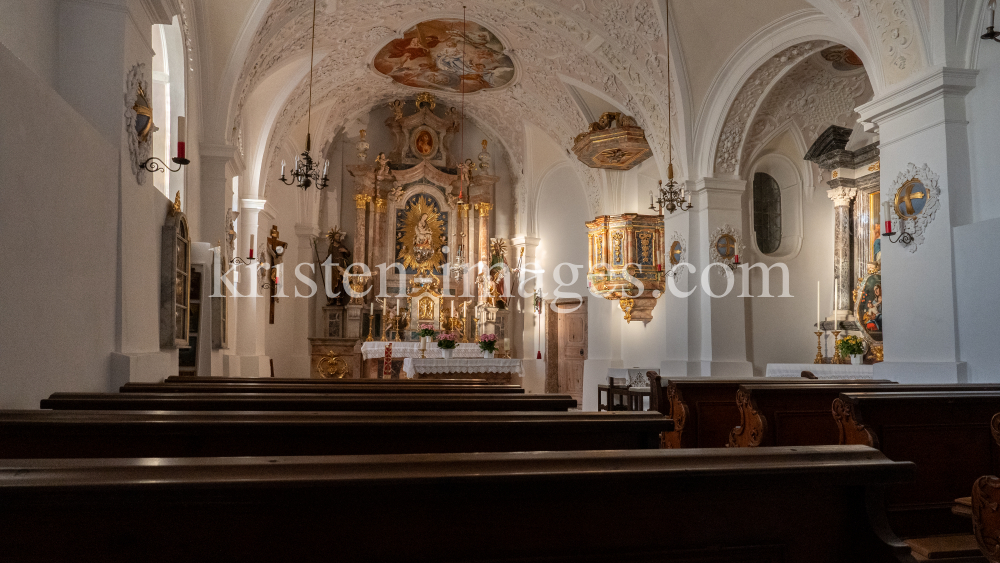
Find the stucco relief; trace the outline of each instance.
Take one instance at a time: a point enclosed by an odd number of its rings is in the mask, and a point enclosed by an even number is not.
[[[510,44],[509,52],[524,66],[523,80],[506,91],[482,97],[470,96],[466,102],[467,114],[498,134],[515,164],[513,171],[519,171],[523,152],[523,133],[521,124],[505,117],[518,114],[537,124],[568,149],[573,137],[587,126],[584,118],[557,75],[564,75],[603,90],[627,109],[647,131],[655,154],[663,159],[666,148],[666,103],[661,97],[666,88],[659,78],[665,65],[663,41],[640,41],[634,50],[606,38],[632,36],[637,28],[642,38],[661,38],[660,23],[649,0],[618,1],[609,6],[603,2],[547,2],[522,0],[503,4],[488,2],[470,3],[469,10],[479,22],[506,36]],[[321,14],[318,26],[330,29],[369,29],[365,34],[342,37],[329,32],[322,48],[328,53],[317,67],[314,98],[329,106],[330,123],[343,122],[378,103],[407,94],[373,78],[364,65],[364,56],[388,35],[376,22],[405,22],[409,16],[436,9],[451,9],[438,2],[384,4],[374,13],[370,4],[359,2],[339,4],[336,14]],[[281,13],[268,19],[262,29],[270,37],[255,39],[257,54],[249,55],[234,127],[238,127],[246,95],[277,61],[307,47],[299,41],[309,23],[303,16],[292,16],[294,3],[286,2],[275,7]],[[283,139],[289,125],[297,122],[305,114],[306,94],[304,85],[298,86],[279,116],[272,139]],[[600,209],[600,178],[588,171],[579,172],[593,209]],[[442,103],[457,104],[459,99],[441,95]],[[602,46],[593,55],[583,46]],[[373,100],[372,92],[385,93]],[[280,27],[281,20],[292,22]]]
[[[774,55],[754,71],[737,94],[724,121],[716,149],[715,160],[715,174],[720,175],[736,175],[739,167],[743,143],[749,124],[762,97],[768,89],[786,70],[812,55],[834,44],[827,41],[814,41],[793,46]]]
[[[806,145],[810,146],[831,124],[851,128],[856,120],[855,108],[871,99],[873,93],[866,72],[862,69],[846,72],[837,71],[832,64],[817,54],[805,59],[776,83],[756,112],[748,131],[740,162],[748,162],[774,132],[790,121],[798,128]]]

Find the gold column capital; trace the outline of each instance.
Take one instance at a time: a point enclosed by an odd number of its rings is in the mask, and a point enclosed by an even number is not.
[[[379,213],[386,213],[387,209],[387,199],[383,198],[377,198],[374,200],[375,206],[375,211]]]
[[[365,194],[357,194],[354,196],[356,203],[357,209],[365,209],[368,203],[372,201],[372,196]]]
[[[488,216],[493,207],[492,203],[483,202],[475,204],[475,209],[479,214],[482,217]]]

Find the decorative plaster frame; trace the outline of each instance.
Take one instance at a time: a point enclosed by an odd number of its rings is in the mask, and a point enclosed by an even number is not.
[[[714,264],[722,264],[728,267],[732,268],[734,263],[735,256],[737,256],[744,247],[740,232],[729,224],[726,224],[715,229],[709,237],[709,248],[710,262]],[[731,236],[736,240],[734,258],[726,258],[720,255],[716,248],[716,243],[722,235],[727,235]]]
[[[147,96],[152,96],[149,83],[145,76],[145,63],[137,63],[129,71],[126,77],[126,81],[124,101],[125,105],[125,125],[132,170],[138,184],[143,185],[148,173],[143,166],[151,156],[153,142],[151,137],[158,129],[153,122],[146,142],[141,142],[135,130],[135,126],[137,115],[133,108],[138,97],[137,93],[140,86]]]
[[[674,243],[680,243],[681,247],[681,254],[677,265],[685,263],[688,261],[688,244],[686,238],[678,231],[674,231],[668,243],[665,248],[665,259],[664,263],[668,271],[674,271],[678,274],[682,275],[687,272],[685,269],[679,270],[672,270],[677,266],[671,263],[671,250]]]
[[[890,206],[892,219],[900,222],[900,232],[906,232],[911,234],[913,238],[911,244],[906,244],[900,241],[902,246],[911,253],[915,253],[917,249],[924,241],[924,232],[934,219],[940,207],[940,189],[938,184],[939,176],[931,170],[927,164],[918,169],[915,164],[909,163],[906,169],[898,174],[890,192],[884,195],[889,198],[890,202],[894,202],[895,195],[904,184],[914,178],[919,180],[924,186],[929,197],[922,212],[914,218],[903,219],[898,213],[894,203]]]

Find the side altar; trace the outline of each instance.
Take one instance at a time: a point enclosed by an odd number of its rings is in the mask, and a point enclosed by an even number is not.
[[[384,378],[384,353],[375,354],[374,348],[384,351],[386,343],[393,343],[390,377],[399,378],[407,351],[416,346],[420,327],[455,334],[456,339],[478,352],[475,342],[481,334],[496,334],[500,345],[499,356],[510,356],[510,343],[516,340],[509,314],[513,304],[509,288],[515,287],[520,264],[512,270],[507,240],[494,238],[495,228],[490,215],[495,203],[497,176],[489,174],[492,159],[484,139],[478,160],[456,158],[451,146],[462,126],[462,116],[455,108],[439,111],[433,95],[422,92],[412,103],[400,100],[388,104],[393,113],[384,124],[392,132],[393,144],[372,160],[368,158],[369,147],[364,130],[357,145],[359,164],[345,166],[353,180],[354,219],[353,233],[331,229],[327,254],[315,253],[318,271],[327,260],[334,264],[330,282],[345,289],[339,298],[331,299],[321,308],[320,334],[310,339],[313,377]]]

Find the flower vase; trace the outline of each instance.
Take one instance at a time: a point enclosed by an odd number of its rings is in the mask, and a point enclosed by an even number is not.
[[[862,365],[863,363],[863,354],[854,354],[850,355],[851,365]]]
[[[444,359],[448,360],[452,359],[453,353],[454,353],[454,349],[446,349],[442,348],[441,350],[442,356]]]
[[[495,356],[495,352],[493,351],[483,351],[483,355],[484,359],[493,359]]]

